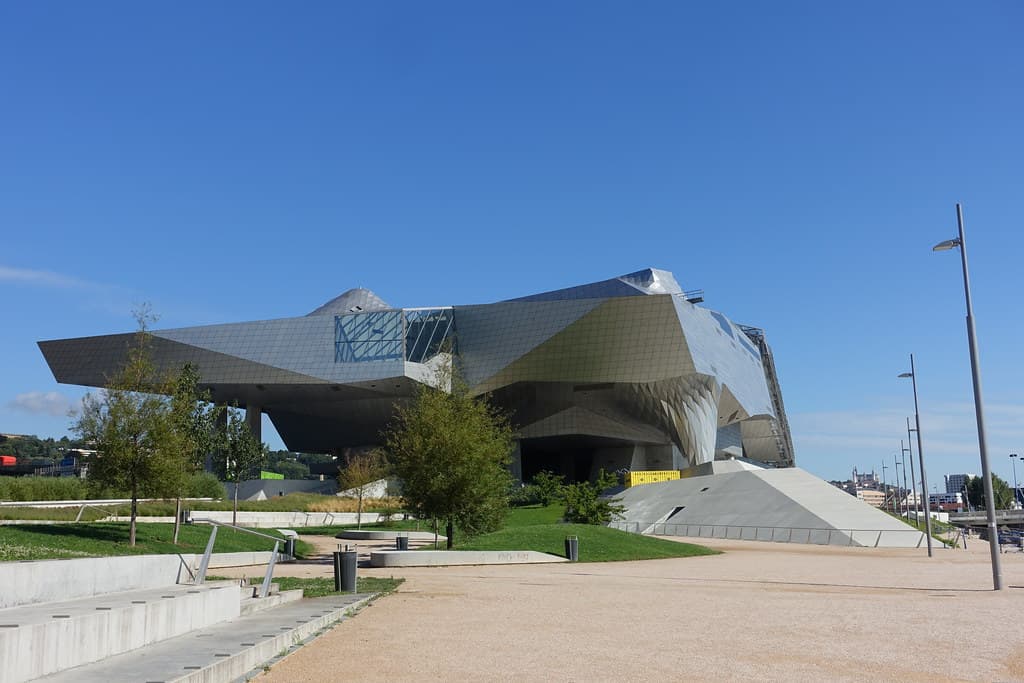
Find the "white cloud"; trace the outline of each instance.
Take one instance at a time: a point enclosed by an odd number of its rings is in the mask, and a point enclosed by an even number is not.
[[[6,405],[13,410],[35,414],[41,414],[53,416],[66,416],[73,407],[78,407],[69,398],[57,392],[29,392],[19,394]]]
[[[89,288],[99,285],[73,277],[49,271],[20,268],[0,265],[0,281],[12,282],[50,287],[67,288]]]

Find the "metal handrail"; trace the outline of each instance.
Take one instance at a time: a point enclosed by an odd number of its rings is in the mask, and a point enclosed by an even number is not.
[[[215,542],[217,532],[220,527],[227,527],[274,541],[274,547],[270,557],[264,579],[260,589],[259,597],[264,598],[268,596],[281,541],[279,538],[234,525],[220,522],[207,518],[192,518],[193,523],[207,523],[213,527],[196,576],[194,580],[195,585],[203,585]]]
[[[794,532],[805,539],[801,542],[822,545],[832,545],[833,533],[845,537],[845,545],[854,546],[854,534],[875,534],[874,543],[857,543],[861,545],[871,545],[878,547],[884,534],[903,534],[912,533],[919,534],[918,548],[925,538],[922,531],[914,529],[851,529],[820,527],[791,527],[719,524],[715,523],[672,523],[644,521],[640,522],[612,522],[607,526],[633,533],[649,533],[653,535],[674,535],[698,538],[722,538],[732,540],[748,540],[776,542],[793,542]],[[753,530],[752,537],[745,534],[745,530]],[[737,534],[729,533],[732,529],[739,530]],[[814,541],[815,538],[821,539],[824,533],[824,541]],[[777,533],[789,531],[787,536]],[[724,530],[721,536],[717,533],[719,529]],[[696,533],[691,533],[691,529],[696,529]]]
[[[116,511],[112,511],[108,509],[86,503],[81,505],[74,521],[76,522],[80,522],[83,513],[86,508],[98,510],[106,514],[108,517],[116,515]]]

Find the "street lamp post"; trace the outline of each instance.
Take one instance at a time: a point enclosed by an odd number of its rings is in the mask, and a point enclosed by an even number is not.
[[[925,497],[924,506],[927,541],[928,556],[932,558],[932,537],[929,495],[927,489],[927,479],[924,461],[917,391],[916,386],[916,372],[913,353],[910,354],[911,369],[910,373],[903,373],[898,376],[903,379],[909,376],[912,380],[915,410],[915,421],[920,469],[922,477],[922,489]],[[908,440],[910,435],[909,420],[908,421]]]
[[[907,446],[905,450],[908,456],[910,467],[910,488],[914,507],[915,523],[919,522],[918,513],[919,501],[917,496],[916,479],[914,464],[913,452],[910,439],[910,433],[909,418],[907,418],[908,437]],[[901,446],[902,449],[902,441]],[[908,506],[909,509],[909,501]]]
[[[959,202],[956,206],[958,229],[958,237],[938,244],[933,247],[933,251],[942,251],[956,248],[960,248],[966,305],[966,320],[972,372],[972,377],[981,465],[986,502],[987,525],[989,537],[994,590],[1002,590],[1004,586],[1001,568],[992,481],[987,452],[979,360],[969,278],[968,260],[964,233],[962,208]]]
[[[882,469],[883,479],[882,486],[883,498],[883,502],[882,509],[884,510],[886,506],[887,492],[886,481],[886,477],[885,473],[887,468],[883,458],[882,465]]]
[[[1018,489],[1017,478],[1015,468],[1016,460],[1020,457],[1015,453],[1010,455],[1011,463],[1013,470],[1014,492],[1014,501],[1015,505],[1014,507],[1019,509],[1018,507],[1020,503]]]
[[[907,483],[907,470],[905,457],[907,449],[904,446],[902,438],[901,441],[901,451],[900,455],[903,474],[903,483],[904,485],[903,492],[905,503],[906,516],[908,521],[910,516],[910,508],[909,489]]]

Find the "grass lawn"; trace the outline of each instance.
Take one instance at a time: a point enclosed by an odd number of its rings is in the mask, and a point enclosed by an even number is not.
[[[84,523],[53,525],[0,525],[0,561],[8,561],[144,554],[203,553],[212,528],[208,525],[182,525],[177,546],[172,543],[173,525],[169,523],[140,523],[137,528],[137,546],[128,546],[129,523]],[[267,539],[223,527],[218,532],[214,552],[270,551],[273,543]],[[312,547],[300,541],[295,550],[300,557],[312,552]],[[279,536],[274,530],[259,530],[269,535]]]
[[[279,584],[281,590],[290,590],[300,588],[304,591],[303,596],[307,598],[319,597],[336,594],[333,577],[325,578],[274,577],[273,582]],[[374,593],[387,594],[393,592],[405,580],[401,578],[363,577],[357,577],[356,593]]]
[[[564,504],[556,503],[548,506],[534,505],[510,508],[506,517],[505,528],[509,528],[547,524],[556,524],[561,521],[565,511]]]
[[[541,524],[532,526],[513,526],[460,543],[456,543],[455,550],[534,550],[564,557],[564,538],[574,534],[579,540],[579,561],[585,562],[640,560],[720,554],[716,551],[699,545],[677,542],[625,532],[601,526],[574,524]]]
[[[538,525],[539,524],[554,524],[560,521],[564,513],[564,504],[554,504],[546,507],[537,505],[510,508],[507,515],[505,524],[506,528]],[[361,530],[412,530],[433,532],[432,520],[421,520],[411,519],[374,523],[365,523],[361,525]],[[295,530],[304,535],[326,535],[333,536],[341,530],[350,530],[357,529],[357,525],[339,525],[295,528]],[[444,535],[444,528],[443,523],[438,530],[440,534]],[[456,527],[455,533],[456,539],[460,535],[459,531]]]

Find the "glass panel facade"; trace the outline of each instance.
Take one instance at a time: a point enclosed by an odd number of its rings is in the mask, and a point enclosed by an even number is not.
[[[424,363],[444,349],[451,338],[454,325],[453,309],[449,308],[396,310],[347,314],[335,317],[335,363],[348,363],[403,359],[411,362]]]
[[[382,311],[335,316],[335,362],[346,363],[402,359],[404,331],[402,311]]]
[[[424,363],[446,347],[446,343],[451,336],[454,320],[453,311],[450,307],[436,309],[418,309],[404,311],[406,323],[406,360],[411,362]]]

